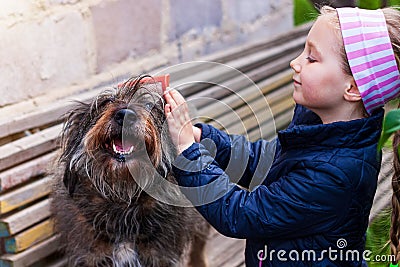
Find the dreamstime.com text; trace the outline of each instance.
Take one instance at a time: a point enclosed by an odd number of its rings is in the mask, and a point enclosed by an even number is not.
[[[291,261],[312,261],[310,262],[322,261],[328,259],[331,261],[361,261],[363,260],[367,262],[389,262],[395,259],[395,255],[373,255],[372,251],[368,250],[364,250],[362,253],[357,250],[346,250],[347,242],[345,239],[341,238],[337,242],[337,248],[328,247],[329,248],[318,253],[314,250],[301,250],[303,251],[292,250],[288,251],[284,250],[268,250],[267,244],[263,249],[258,251],[257,256],[260,261],[269,261],[276,260],[284,262]]]

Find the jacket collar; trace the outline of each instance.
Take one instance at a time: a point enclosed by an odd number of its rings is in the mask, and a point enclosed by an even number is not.
[[[282,146],[282,149],[295,149],[315,146],[336,147],[350,147],[354,148],[367,146],[378,142],[380,136],[384,112],[382,108],[374,112],[370,117],[344,122],[336,122],[328,124],[323,124],[318,116],[311,111],[301,106],[296,106],[295,113],[292,122],[286,130],[278,132],[278,137]]]

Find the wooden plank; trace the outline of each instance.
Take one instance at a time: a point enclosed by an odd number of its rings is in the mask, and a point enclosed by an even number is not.
[[[59,235],[55,235],[44,241],[20,253],[16,254],[5,254],[0,256],[0,266],[5,267],[27,267],[57,251],[59,247],[60,243],[60,239]]]
[[[387,150],[389,149],[384,149],[383,152],[381,168],[378,178],[378,184],[377,189],[374,200],[371,210],[369,218],[370,222],[378,215],[380,211],[388,207],[391,203],[392,193],[393,193],[392,186],[392,176],[394,171],[393,168],[393,151]]]
[[[251,131],[254,129],[261,129],[262,126],[270,122],[272,123],[272,126],[274,126],[275,122],[275,118],[274,114],[278,114],[290,109],[294,106],[292,98],[288,98],[284,101],[280,102],[270,107],[272,112],[263,116],[259,116],[257,120],[252,116],[246,118],[242,118],[241,121],[230,125],[229,127],[226,127],[226,131],[231,134],[237,134],[241,135],[245,134],[249,131]],[[275,132],[275,127],[272,127],[272,132]]]
[[[61,258],[53,262],[48,263],[44,263],[39,267],[66,267],[68,263],[68,259],[66,258]]]
[[[288,70],[262,81],[258,84],[259,90],[253,90],[256,88],[254,86],[248,87],[229,95],[228,97],[224,98],[223,103],[231,108],[235,109],[240,106],[244,103],[243,99],[246,99],[246,101],[252,101],[259,98],[261,95],[265,95],[286,84],[293,79],[292,78],[293,72]],[[223,114],[224,110],[221,110],[221,102],[214,102],[198,110],[198,114],[211,118],[217,118]]]
[[[237,239],[226,237],[218,233],[214,229],[211,231],[216,232],[210,239],[207,243],[206,248],[206,253],[209,264],[209,266],[222,267],[228,267],[236,266],[244,262],[244,256],[245,240]]]
[[[35,99],[12,105],[8,107],[2,108],[2,113],[0,117],[0,138],[20,132],[38,127],[55,122],[59,122],[63,115],[75,105],[75,101],[87,102],[90,101],[103,90],[105,86],[112,82],[107,82],[103,81],[101,82],[97,82],[95,87],[91,90],[87,89],[81,89],[82,92],[67,95],[62,98],[58,97],[39,97]]]
[[[263,65],[246,73],[246,76],[242,75],[238,75],[238,76],[223,82],[220,84],[206,88],[190,96],[186,97],[188,101],[192,103],[199,109],[200,109],[210,104],[210,99],[214,100],[217,99],[222,99],[242,90],[246,88],[253,91],[257,90],[257,86],[264,80],[272,77],[273,76],[280,76],[282,72],[291,73],[283,79],[289,83],[289,79],[286,77],[290,77],[293,75],[293,71],[288,69],[289,61],[295,57],[291,54],[288,54],[283,57]]]
[[[0,170],[3,170],[9,168],[33,158],[37,157],[47,152],[51,151],[55,149],[57,144],[57,140],[61,132],[62,126],[61,124],[49,128],[26,137],[17,140],[11,143],[6,144],[0,147]]]
[[[29,184],[22,187],[12,191],[10,191],[0,196],[0,213],[1,215],[34,201],[49,194],[51,189],[51,177],[46,177]]]
[[[293,106],[281,114],[274,116],[274,121],[268,121],[267,123],[263,124],[260,125],[260,130],[259,131],[251,131],[248,135],[248,139],[251,141],[255,141],[261,138],[268,140],[273,139],[276,135],[276,131],[285,128],[290,122],[293,116]],[[260,132],[261,130],[261,135],[260,137]]]
[[[25,250],[30,247],[41,242],[42,241],[53,235],[54,231],[54,224],[52,219],[48,219],[32,227],[25,231],[20,233],[15,236],[4,239],[5,243],[5,249],[7,253],[15,254]]]
[[[31,206],[26,208],[11,215],[0,219],[0,237],[6,237],[14,235],[19,232],[45,219],[50,216],[50,199],[45,199]]]
[[[234,119],[238,117],[244,119],[250,116],[261,116],[264,118],[273,115],[268,111],[272,111],[271,107],[292,98],[293,86],[284,86],[275,93],[269,94],[263,98],[261,97],[252,101],[248,101],[246,105],[240,107],[234,110],[230,110],[229,112],[222,115],[215,120],[218,122],[210,122],[210,124],[216,127],[217,124],[222,125],[226,128],[229,128],[232,124],[236,124],[239,122]]]
[[[0,193],[23,183],[34,177],[36,177],[45,174],[50,162],[54,160],[56,152],[50,153],[14,167],[0,173]]]

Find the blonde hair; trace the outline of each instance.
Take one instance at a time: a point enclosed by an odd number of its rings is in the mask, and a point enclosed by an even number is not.
[[[392,186],[393,190],[392,201],[392,206],[391,225],[390,234],[391,252],[396,258],[396,262],[400,261],[400,160],[398,148],[400,144],[400,131],[395,133],[392,144],[394,152],[394,157],[393,161],[394,167],[394,173],[392,179]],[[384,14],[389,35],[396,60],[398,68],[400,68],[400,11],[394,8],[383,8],[382,10]],[[326,17],[333,27],[337,30],[338,40],[341,44],[338,52],[342,60],[341,64],[343,72],[352,76],[351,70],[347,58],[340,29],[339,19],[336,11],[334,8],[327,6],[323,6],[320,10],[321,16]]]

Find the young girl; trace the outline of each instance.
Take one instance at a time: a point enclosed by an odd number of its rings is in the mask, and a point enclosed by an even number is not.
[[[323,6],[321,14],[310,30],[303,53],[289,64],[293,70],[294,98],[296,105],[294,117],[288,129],[278,132],[278,136],[272,143],[262,140],[252,143],[239,136],[229,135],[206,124],[191,125],[185,100],[175,89],[165,94],[167,104],[165,109],[171,136],[180,154],[175,161],[173,170],[179,184],[186,187],[183,191],[192,203],[201,204],[196,208],[218,231],[227,236],[247,239],[245,255],[246,266],[361,266],[363,260],[371,260],[364,251],[365,237],[369,214],[376,188],[380,162],[376,145],[380,136],[384,103],[399,96],[400,13],[394,9],[368,10],[353,8],[334,9]],[[247,190],[251,180],[263,176],[263,183],[251,191]],[[270,169],[264,168],[272,154],[274,158]],[[235,166],[234,171],[226,166]],[[237,181],[238,186],[229,181]],[[211,147],[210,140],[215,144]]]

